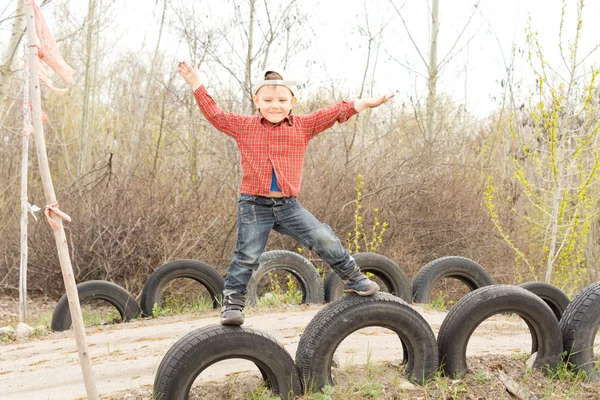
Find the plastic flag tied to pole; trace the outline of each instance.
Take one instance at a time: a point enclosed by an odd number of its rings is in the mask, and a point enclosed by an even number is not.
[[[72,85],[74,76],[76,72],[73,68],[66,63],[61,54],[57,46],[54,38],[47,24],[40,8],[35,3],[33,0],[25,0],[24,4],[31,4],[33,8],[36,31],[36,35],[39,43],[35,44],[38,48],[38,58],[43,61],[59,75],[68,85]]]
[[[45,215],[47,220],[51,227],[54,232],[60,230],[60,224],[51,217],[50,212],[52,212],[57,215],[61,218],[66,221],[71,221],[71,217],[59,209],[58,201],[54,201],[54,202],[50,204],[45,206]]]

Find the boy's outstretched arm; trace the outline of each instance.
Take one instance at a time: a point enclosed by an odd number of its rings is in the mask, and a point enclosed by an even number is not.
[[[192,88],[196,102],[205,118],[220,131],[236,139],[239,135],[248,117],[226,112],[219,108],[213,99],[207,92],[201,81],[200,74],[197,67],[192,67],[185,62],[178,63],[178,72],[184,79],[188,85]]]
[[[306,130],[306,135],[308,141],[319,133],[331,127],[335,122],[342,123],[346,121],[352,116],[368,108],[375,108],[388,101],[395,95],[391,94],[385,96],[367,99],[358,99],[348,102],[344,101],[317,111],[307,115],[299,117],[303,120]]]
[[[358,99],[354,100],[354,107],[357,112],[361,112],[367,108],[375,108],[385,103],[395,96],[392,94],[390,95],[385,95],[381,97],[377,97],[368,99]]]

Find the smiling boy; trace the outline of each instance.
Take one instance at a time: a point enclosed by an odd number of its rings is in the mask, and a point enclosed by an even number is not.
[[[297,197],[300,190],[305,151],[309,140],[330,127],[336,122],[343,123],[355,114],[367,108],[374,108],[388,101],[393,95],[378,98],[343,101],[307,115],[292,115],[292,109],[296,101],[297,86],[284,71],[277,69],[266,69],[252,85],[253,100],[259,115],[241,115],[225,112],[219,108],[203,86],[197,69],[182,61],[179,65],[179,73],[192,88],[197,103],[205,118],[219,130],[236,140],[240,151],[243,174],[238,205],[238,230],[236,247],[226,275],[221,325],[242,325],[247,285],[254,270],[258,268],[259,258],[264,251],[271,230],[286,234],[318,254],[342,279],[345,291],[364,296],[372,295],[379,290],[379,286],[364,275],[328,225],[320,222],[298,202]]]

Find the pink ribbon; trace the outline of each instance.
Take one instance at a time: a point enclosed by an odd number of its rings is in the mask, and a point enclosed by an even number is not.
[[[23,129],[22,134],[24,136],[30,136],[31,133],[33,133],[33,126],[30,124],[28,127]]]
[[[40,68],[38,73],[41,84],[42,83],[46,86],[53,92],[62,95],[67,93],[69,89],[65,88],[58,88],[54,86],[52,80],[51,80],[43,69],[44,68]]]
[[[25,4],[30,4],[33,9],[36,31],[39,44],[30,44],[29,46],[37,45],[38,49],[38,58],[46,63],[50,67],[69,85],[73,84],[73,79],[76,71],[64,61],[53,36],[40,9],[33,0],[25,0]]]
[[[48,118],[46,113],[42,111],[42,113],[41,118],[43,123],[47,123],[48,122]],[[30,103],[23,103],[26,104],[29,106],[30,112],[32,109],[32,104]]]
[[[53,232],[60,231],[61,225],[51,217],[50,212],[52,212],[58,216],[63,220],[71,222],[71,217],[59,209],[59,202],[55,201],[50,204],[45,206],[45,215],[47,220],[50,225]]]

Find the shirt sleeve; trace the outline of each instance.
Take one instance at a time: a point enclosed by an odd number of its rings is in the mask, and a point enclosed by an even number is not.
[[[193,93],[200,110],[207,120],[216,128],[220,131],[236,139],[241,131],[243,130],[244,124],[247,118],[241,115],[226,112],[219,108],[213,99],[208,93],[204,85],[202,85]]]
[[[307,115],[299,116],[302,121],[307,139],[308,141],[318,134],[333,126],[335,122],[342,123],[347,121],[351,117],[357,113],[354,107],[354,101],[343,101],[327,107]]]

